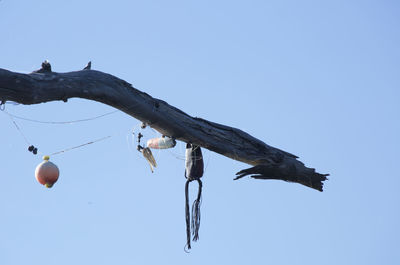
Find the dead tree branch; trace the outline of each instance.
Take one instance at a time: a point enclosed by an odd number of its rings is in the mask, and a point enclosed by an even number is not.
[[[321,191],[323,187],[323,182],[328,174],[318,174],[314,169],[305,167],[303,163],[297,160],[296,156],[268,145],[241,130],[195,117],[193,117],[161,100],[140,91],[127,82],[112,75],[91,69],[89,64],[84,70],[64,73],[52,72],[49,62],[44,62],[41,69],[30,74],[24,74],[0,69],[0,102],[12,101],[27,105],[59,100],[66,101],[70,98],[82,98],[97,101],[112,106],[145,123],[164,135],[169,136],[187,143],[195,144],[233,159],[255,166],[237,173],[237,179],[247,175],[260,179],[278,179],[292,182],[296,182]]]

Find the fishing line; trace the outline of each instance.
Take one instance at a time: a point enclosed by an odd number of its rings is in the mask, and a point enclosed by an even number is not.
[[[22,131],[13,118],[8,112],[3,109],[1,110],[6,113],[14,125],[17,130],[23,138],[28,145],[30,145],[30,143],[27,138]],[[4,105],[3,103],[2,105]]]
[[[35,148],[30,143],[27,138],[18,125],[15,120],[16,119],[35,123],[46,124],[60,125],[71,124],[90,121],[98,119],[115,113],[120,110],[116,110],[99,115],[87,118],[68,121],[48,121],[33,119],[13,114],[5,110],[5,104],[19,105],[19,103],[11,102],[1,102],[4,104],[0,104],[0,110],[7,114],[14,125],[24,140],[30,147]],[[127,135],[128,148],[132,151],[132,149],[136,149],[133,146],[134,139],[133,135],[135,135],[137,131],[141,132],[145,129],[139,124],[133,128],[133,132]],[[98,139],[93,141],[69,148],[50,154],[55,155],[59,154],[75,149],[91,144],[102,141],[113,136],[111,135]],[[168,152],[178,160],[185,160],[184,156],[175,153],[171,151]],[[156,130],[150,127],[152,134],[159,134]],[[154,156],[158,157],[160,153],[158,149]],[[206,169],[209,163],[210,157],[207,158]],[[131,140],[129,139],[129,135],[131,135]],[[42,154],[42,151],[37,153]],[[36,154],[37,150],[33,153]],[[139,157],[143,158],[142,156]]]
[[[72,124],[76,123],[89,121],[101,118],[115,113],[119,111],[120,110],[115,110],[104,114],[88,118],[75,120],[69,121],[49,121],[37,120],[24,117],[9,113],[9,112],[4,109],[2,111],[6,113],[10,116],[16,119],[18,119],[31,122],[45,124],[59,124],[57,125],[64,124]]]
[[[141,128],[141,124],[143,123],[140,123],[133,127],[134,128],[130,131],[132,132],[127,133],[126,138],[128,146],[128,149],[137,156],[139,156],[142,160],[143,158],[143,157],[138,155],[138,153],[134,151],[138,150],[137,149],[135,145],[136,143],[136,145],[140,144],[135,139],[136,134],[140,133],[142,131]]]
[[[110,135],[108,136],[106,136],[89,142],[76,146],[59,151],[51,154],[49,155],[52,156],[57,155],[71,150],[75,149],[91,144],[102,141],[104,140],[113,137]]]
[[[28,149],[31,153],[35,148],[34,154],[44,154],[41,152],[37,152],[37,148],[36,148],[32,145],[30,143],[25,135],[14,119],[15,118],[19,119],[38,123],[57,124],[64,124],[80,122],[92,120],[103,117],[107,115],[109,115],[118,111],[118,110],[94,117],[91,118],[72,121],[66,122],[53,122],[41,121],[30,119],[29,119],[15,115],[12,114],[6,111],[5,110],[4,103],[0,105],[1,106],[0,110],[7,114],[17,130],[23,138],[28,145],[30,145]],[[50,156],[56,155],[75,149],[88,145],[98,142],[99,142],[112,137],[112,135],[109,135],[80,145],[64,149],[60,151],[50,154]]]
[[[5,112],[9,115],[17,119],[18,119],[31,122],[45,124],[54,124],[58,125],[67,124],[72,124],[82,122],[90,121],[104,117],[115,113],[120,111],[119,109],[105,113],[101,115],[96,116],[83,119],[74,120],[70,121],[47,121],[32,119],[20,116],[10,113],[5,110],[5,104],[20,105],[20,103],[14,102],[6,102],[2,101],[0,104],[0,110]],[[137,105],[133,105],[129,107],[127,107],[127,111],[128,110],[135,107]],[[151,130],[155,131],[152,127]]]
[[[186,159],[187,158],[183,155],[180,155],[176,153],[169,150],[168,150],[170,154],[171,155],[177,159],[180,160],[185,161]],[[182,147],[180,144],[180,150],[181,152],[185,152],[185,150],[182,151]],[[197,146],[194,150],[195,150],[201,146]],[[195,160],[199,160],[201,159],[197,159]]]
[[[152,163],[156,164],[156,162],[158,159],[160,149],[153,155],[152,151],[148,148],[146,148],[146,139],[150,138],[147,133],[144,133],[144,130],[149,126],[142,122],[141,122],[133,128],[131,132],[126,137],[128,143],[128,147],[130,151],[136,154],[135,156],[139,156],[141,158],[139,159],[147,160],[151,165],[151,162],[147,159],[151,158]],[[154,137],[156,132],[157,133],[154,129],[150,127],[151,130],[149,134],[153,134]],[[146,149],[149,149],[146,151],[148,155],[151,154],[150,156],[146,158],[143,151]],[[136,150],[140,152],[138,152],[132,151]],[[140,139],[138,138],[139,136],[140,134]],[[141,154],[143,155],[139,155],[139,153]]]

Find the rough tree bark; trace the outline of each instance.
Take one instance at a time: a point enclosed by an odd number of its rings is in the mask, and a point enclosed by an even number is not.
[[[278,179],[291,182],[296,182],[320,191],[323,189],[323,182],[329,174],[319,174],[314,169],[305,167],[303,163],[297,160],[297,156],[268,145],[241,130],[195,117],[193,117],[161,100],[140,91],[127,82],[112,75],[98,71],[90,70],[90,64],[80,71],[61,73],[52,72],[50,64],[44,62],[41,69],[30,74],[24,74],[0,69],[0,102],[12,101],[27,105],[59,100],[67,101],[67,99],[77,97],[97,101],[112,106],[145,123],[164,135],[189,143],[195,144],[228,157],[254,166],[254,167],[240,171],[235,179],[248,175],[257,179]]]

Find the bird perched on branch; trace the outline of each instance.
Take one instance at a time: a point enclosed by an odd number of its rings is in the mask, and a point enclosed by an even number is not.
[[[91,70],[91,61],[89,61],[87,65],[82,69],[84,70]]]
[[[33,71],[32,73],[50,73],[52,72],[51,67],[50,61],[46,60],[41,64],[41,68],[38,70]]]

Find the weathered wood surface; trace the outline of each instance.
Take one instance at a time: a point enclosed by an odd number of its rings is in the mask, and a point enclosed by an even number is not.
[[[82,98],[97,101],[112,106],[145,123],[164,135],[170,136],[187,143],[195,144],[228,157],[257,167],[238,172],[238,178],[248,175],[261,179],[279,179],[292,182],[297,182],[312,188],[322,191],[323,182],[328,174],[318,174],[314,169],[305,167],[303,163],[297,160],[297,156],[268,145],[239,129],[208,121],[197,117],[193,117],[161,100],[140,91],[127,82],[112,75],[98,71],[92,70],[88,69],[64,73],[58,73],[45,70],[26,74],[0,69],[0,102],[12,101],[27,105],[59,100],[66,101],[70,98]]]

